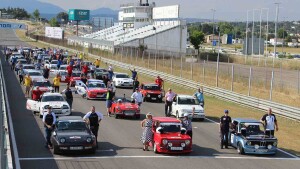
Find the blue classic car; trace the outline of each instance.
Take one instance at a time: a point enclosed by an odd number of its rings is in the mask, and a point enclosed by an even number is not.
[[[260,121],[252,119],[246,119],[238,118],[232,120],[233,125],[232,128],[229,133],[229,141],[231,145],[232,146],[236,148],[239,154],[268,154],[272,155],[276,154],[277,148],[277,142],[278,144],[277,138],[274,137],[270,135],[270,131],[269,130],[265,130],[264,126]]]

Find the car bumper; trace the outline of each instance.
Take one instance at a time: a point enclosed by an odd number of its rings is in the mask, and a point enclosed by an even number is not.
[[[192,148],[190,147],[185,147],[181,150],[171,150],[171,148],[169,147],[157,147],[157,151],[161,153],[170,154],[181,154],[188,153],[192,152]]]
[[[261,147],[257,149],[256,149],[253,147],[244,147],[244,151],[246,154],[250,154],[265,155],[269,155],[276,154],[277,150],[277,148],[275,147],[271,147],[273,148],[269,149],[265,147]]]
[[[118,83],[117,82],[116,87],[129,87],[127,88],[131,87],[132,89],[133,85],[134,84],[128,84],[122,83]]]
[[[118,113],[114,114],[121,118],[130,117],[140,117],[140,113]]]
[[[88,94],[88,98],[91,99],[106,99],[106,94],[94,95]]]
[[[71,110],[69,109],[52,109],[56,116],[66,116],[71,115]],[[47,111],[45,110],[43,111],[42,112],[41,110],[40,115],[43,115],[43,113],[47,113]]]
[[[80,144],[54,144],[54,148],[55,148],[60,152],[77,152],[92,151],[96,149],[96,144],[82,144],[84,145]]]
[[[159,95],[154,95],[156,96],[145,96],[145,99],[148,101],[155,101],[162,100],[162,97],[159,97]]]

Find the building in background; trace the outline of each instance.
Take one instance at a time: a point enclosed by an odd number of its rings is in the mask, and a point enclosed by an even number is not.
[[[271,38],[273,39],[270,39],[269,43],[274,46],[276,44],[274,43],[278,44],[275,46],[283,45],[284,41],[284,39],[277,38],[277,43],[276,41],[275,43],[276,39],[275,38]]]
[[[205,38],[205,42],[209,44],[211,44],[213,41],[218,42],[219,41],[219,37],[220,36],[216,35],[210,34],[212,35],[206,35]]]
[[[264,40],[263,38],[259,39],[260,38],[254,38],[253,41],[253,54],[255,55],[259,55],[259,54],[263,55],[264,53]],[[252,38],[248,38],[246,43],[246,39],[244,40],[243,47],[243,54],[250,55],[252,54]]]
[[[114,26],[114,20],[113,18],[105,17],[93,17],[91,21],[92,27],[92,32],[100,31],[101,30]]]
[[[232,44],[233,42],[233,35],[231,34],[224,34],[222,37],[222,41],[221,39],[222,44]]]

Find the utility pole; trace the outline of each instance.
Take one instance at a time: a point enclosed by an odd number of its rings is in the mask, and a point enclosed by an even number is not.
[[[261,56],[261,41],[262,27],[262,13],[263,9],[261,9],[260,12],[260,29],[259,42],[259,59]]]
[[[215,32],[214,28],[215,24],[215,14],[216,10],[215,9],[211,9],[211,10],[213,13],[213,29],[212,42],[212,51],[214,48],[213,44],[214,45],[213,41],[214,43],[214,36]]]
[[[244,50],[245,54],[245,63],[246,61],[246,57],[248,54],[248,33],[249,19],[249,12],[252,10],[247,10],[247,16],[246,31],[246,41],[245,48],[247,49]]]
[[[277,43],[277,26],[278,22],[279,8],[280,3],[278,2],[275,3],[276,7],[276,14],[275,29],[275,38],[274,51],[273,66],[274,68],[274,64],[275,60],[274,60],[276,56],[276,51],[277,53],[276,49]]]
[[[218,87],[218,83],[219,69],[219,64],[220,50],[220,29],[221,28],[217,27],[217,31],[219,36],[218,41],[218,52],[217,61],[217,65],[216,80],[216,87]]]

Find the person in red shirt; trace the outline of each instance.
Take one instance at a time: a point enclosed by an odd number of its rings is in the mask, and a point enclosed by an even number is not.
[[[155,79],[155,83],[161,88],[159,89],[162,89],[163,81],[160,77],[161,76],[157,76],[156,81]]]
[[[36,101],[39,101],[41,97],[41,96],[43,93],[44,92],[40,90],[38,86],[35,90],[32,90],[32,99]]]
[[[73,69],[73,65],[69,64],[66,69],[67,69],[68,75],[70,77],[71,77]]]
[[[88,68],[87,64],[84,64],[82,67],[82,72],[86,77],[88,72]]]

